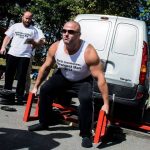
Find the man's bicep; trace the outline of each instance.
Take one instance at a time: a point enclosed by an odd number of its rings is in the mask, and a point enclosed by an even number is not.
[[[55,55],[57,48],[57,43],[55,43],[51,45],[48,51],[48,52],[45,63],[46,63],[47,66],[53,66],[53,65],[55,62]]]
[[[45,63],[44,62],[45,66],[47,66],[48,67],[53,65],[54,61],[54,56],[49,52],[48,51],[48,55],[47,55]]]
[[[15,30],[15,25],[11,25],[13,26],[9,27],[5,33],[5,35],[9,37],[11,39],[13,37]]]
[[[103,76],[103,72],[102,67],[100,63],[92,65],[91,64],[90,69],[91,73],[93,77],[97,79],[101,76]]]

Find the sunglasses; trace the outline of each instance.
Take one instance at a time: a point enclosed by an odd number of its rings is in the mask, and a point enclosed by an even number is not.
[[[80,32],[73,30],[69,30],[63,29],[62,32],[64,35],[67,31],[70,35],[71,34],[73,35]]]

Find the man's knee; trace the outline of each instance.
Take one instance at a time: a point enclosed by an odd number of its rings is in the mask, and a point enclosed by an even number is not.
[[[49,89],[44,83],[40,88],[40,94],[47,94]]]
[[[79,97],[80,103],[80,104],[83,103],[88,104],[86,103],[90,103],[91,105],[92,101],[92,89],[91,84],[87,83],[84,83],[81,88],[79,92],[78,99]]]
[[[40,95],[46,96],[47,95],[52,96],[56,95],[56,91],[53,86],[54,85],[50,84],[47,80],[40,88]]]

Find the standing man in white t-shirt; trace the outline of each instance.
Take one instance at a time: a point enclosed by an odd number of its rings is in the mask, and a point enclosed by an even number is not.
[[[16,89],[16,93],[17,103],[21,105],[22,103],[23,105],[23,99],[25,87],[26,80],[26,76],[28,67],[32,53],[33,46],[39,45],[38,44],[36,41],[38,36],[37,34],[37,30],[31,25],[32,21],[33,14],[31,12],[27,11],[23,14],[22,18],[22,22],[21,23],[17,23],[11,26],[5,33],[6,35],[3,41],[0,51],[1,54],[5,54],[6,52],[6,46],[11,42],[10,48],[7,55],[6,63],[5,82],[4,89],[11,90],[12,90],[12,87],[14,79],[16,73],[17,71],[17,78],[18,80]],[[12,42],[11,40],[12,38]]]

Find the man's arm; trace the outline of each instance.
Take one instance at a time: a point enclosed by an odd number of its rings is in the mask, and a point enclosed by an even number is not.
[[[102,96],[104,103],[104,104],[101,109],[105,111],[107,115],[109,111],[109,103],[108,88],[104,74],[102,64],[100,64],[100,60],[98,55],[96,51],[92,45],[89,45],[86,50],[85,55],[85,60],[87,64],[88,65],[92,75],[97,81],[99,90],[101,91]]]
[[[11,39],[10,37],[6,35],[4,39],[0,50],[0,54],[5,54],[6,52],[6,48],[9,43]]]
[[[30,44],[32,44],[34,48],[39,48],[43,45],[47,43],[43,32],[42,30],[35,27],[34,26],[36,33],[35,31],[36,35],[35,33],[36,37],[35,41],[31,41],[33,42]]]
[[[37,91],[43,80],[45,79],[53,65],[55,63],[54,56],[56,52],[58,43],[57,41],[56,43],[52,44],[49,49],[48,52],[46,59],[46,60],[42,66],[40,68],[38,74],[38,76],[33,89],[32,92],[33,93],[37,93]]]
[[[47,44],[47,42],[45,38],[42,38],[38,40],[37,45],[36,47],[39,48],[43,46],[45,44]]]
[[[43,39],[38,41],[36,41],[33,39],[27,39],[25,42],[25,44],[32,44],[32,47],[34,48],[38,48],[43,45],[41,44],[44,44]]]

